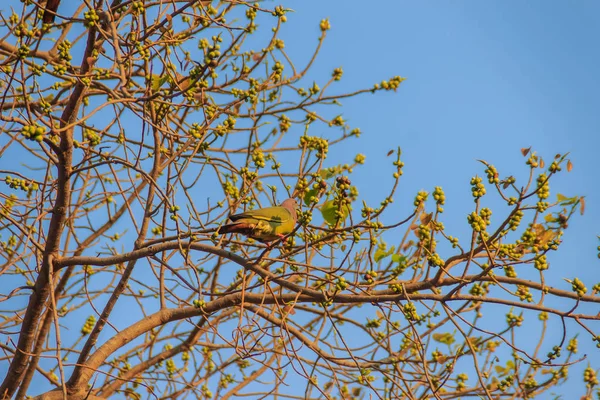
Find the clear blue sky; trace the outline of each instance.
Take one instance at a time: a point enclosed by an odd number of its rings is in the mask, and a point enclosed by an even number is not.
[[[314,69],[314,78],[328,76],[335,67],[342,66],[345,72],[340,91],[366,87],[397,74],[407,78],[396,94],[384,93],[344,101],[343,114],[351,126],[359,126],[365,134],[360,139],[360,151],[368,155],[365,166],[356,170],[353,179],[365,197],[375,203],[386,194],[392,169],[385,155],[389,149],[401,145],[406,168],[394,207],[404,216],[417,190],[431,191],[436,184],[444,187],[447,197],[445,226],[456,233],[466,233],[466,216],[473,208],[468,182],[474,174],[485,175],[476,159],[484,159],[498,167],[501,176],[523,176],[527,171],[519,149],[530,146],[548,161],[557,153],[570,152],[574,167],[572,173],[559,176],[551,186],[552,200],[557,193],[586,196],[586,214],[573,219],[565,235],[561,250],[550,258],[552,285],[569,290],[564,278],[580,277],[590,288],[598,280],[597,237],[600,232],[600,188],[598,184],[598,152],[600,146],[600,53],[597,46],[600,33],[600,3],[591,1],[561,2],[527,1],[414,2],[394,1],[368,2],[330,0],[326,1],[297,1],[284,3],[295,10],[283,32],[287,50],[296,61],[315,47],[319,20],[329,16],[332,28]],[[587,365],[587,360],[571,370],[569,383],[559,388],[558,392],[582,395],[584,390],[581,372]],[[589,359],[600,358],[600,352],[587,336],[580,336],[580,355],[587,354]],[[356,143],[351,143],[346,151],[357,153]],[[378,174],[386,184],[379,185],[373,177]],[[558,337],[563,332],[550,330],[550,336]]]

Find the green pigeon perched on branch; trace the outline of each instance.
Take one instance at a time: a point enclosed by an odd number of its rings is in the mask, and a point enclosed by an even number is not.
[[[289,198],[280,204],[280,206],[276,206],[246,211],[246,212],[229,216],[230,223],[222,226],[216,231],[220,234],[231,233],[240,233],[247,236],[262,242],[269,242],[277,239],[281,239],[292,232],[296,224],[297,218],[296,209],[298,205],[295,199]]]

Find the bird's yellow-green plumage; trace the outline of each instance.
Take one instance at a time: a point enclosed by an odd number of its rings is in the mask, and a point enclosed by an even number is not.
[[[279,206],[270,207],[247,211],[243,213],[232,215],[228,218],[233,222],[222,226],[218,230],[219,234],[230,233],[240,233],[263,242],[267,242],[282,238],[292,232],[295,226],[297,219],[296,210],[297,202],[292,198],[286,200]]]

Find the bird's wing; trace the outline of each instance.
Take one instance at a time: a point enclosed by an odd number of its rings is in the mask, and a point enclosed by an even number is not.
[[[253,210],[248,211],[243,213],[232,215],[228,218],[232,221],[236,221],[242,219],[246,219],[250,218],[255,219],[261,221],[276,223],[284,223],[290,221],[292,217],[291,213],[286,208],[278,206],[269,207]]]

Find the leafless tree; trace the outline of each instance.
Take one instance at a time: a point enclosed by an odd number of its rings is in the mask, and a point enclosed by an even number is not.
[[[394,77],[364,89],[341,93],[343,69],[335,69],[327,82],[313,82],[307,76],[330,27],[328,19],[300,34],[319,36],[311,59],[292,61],[278,32],[287,19],[286,7],[243,1],[94,1],[75,2],[14,1],[12,11],[2,11],[0,54],[2,96],[1,179],[5,184],[0,200],[1,267],[0,329],[3,334],[0,397],[23,399],[32,394],[46,399],[155,398],[379,398],[383,399],[532,398],[567,380],[567,368],[578,361],[576,332],[598,342],[597,285],[590,292],[578,278],[571,281],[572,290],[561,290],[546,279],[547,254],[558,250],[571,216],[583,210],[583,197],[549,197],[549,181],[572,167],[567,154],[547,160],[524,148],[524,179],[502,176],[492,164],[482,163],[485,178],[472,178],[473,210],[468,217],[471,235],[459,238],[443,225],[444,190],[416,193],[414,207],[401,216],[389,211],[404,169],[399,149],[388,154],[389,194],[376,206],[361,202],[351,171],[365,162],[364,155],[333,154],[340,142],[353,141],[362,133],[335,113],[342,99],[363,94],[397,90],[404,78]],[[230,213],[269,205],[293,195],[302,203],[295,233],[268,246],[242,237],[216,235],[216,229]],[[554,319],[563,325],[562,339],[549,348],[544,339],[548,321]],[[581,395],[590,397],[598,381],[592,367],[587,368]],[[524,348],[516,336],[526,328],[540,337],[537,347]],[[507,205],[493,216],[481,199],[495,195]],[[503,316],[490,325],[485,313]]]

